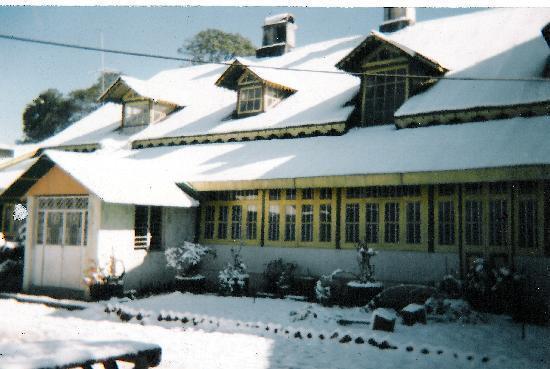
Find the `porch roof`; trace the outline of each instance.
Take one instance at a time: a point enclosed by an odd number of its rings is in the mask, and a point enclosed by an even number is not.
[[[79,183],[105,202],[123,204],[180,207],[193,207],[198,206],[198,201],[179,187],[176,183],[165,176],[160,176],[152,165],[122,158],[114,158],[106,153],[97,153],[86,155],[60,151],[48,150],[2,194],[2,198],[9,198],[13,199],[24,197],[28,190],[55,165],[65,171]]]

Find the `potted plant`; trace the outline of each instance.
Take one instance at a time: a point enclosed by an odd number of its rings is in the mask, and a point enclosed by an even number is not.
[[[182,245],[167,249],[165,253],[167,265],[175,270],[176,289],[181,292],[185,292],[200,293],[204,292],[205,282],[205,277],[199,273],[201,263],[205,256],[209,254],[214,254],[214,250],[208,247],[195,243],[185,241]]]
[[[111,256],[108,263],[104,266],[98,265],[95,261],[91,261],[89,267],[83,280],[85,284],[89,287],[90,298],[95,301],[100,300],[107,300],[114,296],[118,297],[122,297],[124,292],[124,282],[123,278],[125,274],[125,269],[124,264],[113,256]]]

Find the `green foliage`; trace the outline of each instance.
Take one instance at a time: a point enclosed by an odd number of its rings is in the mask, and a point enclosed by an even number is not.
[[[178,49],[178,52],[191,58],[194,65],[202,62],[219,62],[228,60],[238,56],[249,56],[255,54],[255,48],[251,41],[239,34],[228,33],[215,29],[208,29],[198,33],[192,38],[186,41],[182,47]]]
[[[23,131],[25,136],[23,142],[29,143],[42,141],[72,124],[99,107],[100,105],[97,100],[103,92],[102,85],[107,87],[115,81],[119,74],[108,72],[101,77],[91,86],[84,89],[79,89],[69,92],[66,97],[56,89],[49,89],[43,92],[36,98],[32,102],[27,105],[23,114]]]
[[[62,94],[56,89],[50,89],[43,92],[29,104],[27,105],[23,114],[23,131],[25,135],[25,142],[35,142],[40,141],[52,135],[61,127],[65,126],[76,109],[76,105],[71,101],[64,98]]]

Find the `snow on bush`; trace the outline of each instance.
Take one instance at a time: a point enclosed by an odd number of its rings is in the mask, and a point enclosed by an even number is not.
[[[176,278],[180,278],[194,276],[198,273],[199,267],[201,262],[206,255],[213,253],[213,250],[205,246],[185,241],[183,245],[176,247],[170,248],[165,251],[165,255],[168,266],[176,270]]]
[[[102,265],[93,260],[90,260],[88,269],[85,272],[85,276],[82,281],[88,286],[96,285],[117,284],[121,281],[125,273],[125,268],[123,262],[113,256],[111,256],[106,264]]]
[[[356,246],[357,254],[357,258],[360,272],[359,277],[359,281],[363,283],[374,282],[375,278],[375,270],[374,265],[371,264],[371,259],[378,253],[373,249],[367,247],[367,243],[364,241],[360,241]]]
[[[240,254],[241,250],[241,246],[238,249],[234,248],[231,249],[232,258],[232,262],[228,263],[224,269],[220,271],[218,276],[220,292],[223,294],[238,295],[245,293],[248,285],[249,276],[246,265],[243,262]]]
[[[479,322],[487,322],[486,316],[473,310],[468,302],[461,299],[452,299],[437,297],[432,297],[427,300],[425,304],[429,319],[438,322],[457,322],[469,324],[475,324]]]
[[[27,211],[26,207],[21,204],[16,204],[14,209],[13,216],[14,220],[22,221],[26,219],[28,215],[28,211]]]
[[[332,297],[331,285],[335,275],[340,274],[338,273],[344,272],[340,269],[337,269],[329,275],[322,275],[315,285],[315,295],[318,301],[323,304],[328,304]]]

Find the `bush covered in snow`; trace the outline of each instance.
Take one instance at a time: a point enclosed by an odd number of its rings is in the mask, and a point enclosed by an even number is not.
[[[468,302],[476,309],[499,314],[503,313],[510,314],[517,321],[536,323],[542,324],[550,320],[550,309],[548,305],[534,287],[528,288],[529,282],[528,278],[520,273],[514,271],[510,268],[504,266],[497,268],[490,268],[487,262],[484,259],[480,258],[475,260],[465,279],[464,286],[464,295]]]
[[[90,259],[89,266],[85,272],[85,275],[83,281],[89,288],[91,298],[95,300],[103,300],[108,299],[114,296],[122,297],[124,290],[124,281],[125,269],[124,264],[121,260],[117,259],[112,255],[107,262],[102,264]]]
[[[428,315],[428,319],[437,322],[458,322],[468,324],[475,324],[479,322],[488,322],[486,317],[483,313],[475,312],[467,301],[460,299],[452,299],[441,296],[435,296],[428,299],[425,304]]]
[[[168,248],[165,252],[166,261],[168,266],[176,270],[176,278],[183,278],[197,275],[200,267],[200,264],[204,257],[209,254],[213,254],[214,252],[211,248],[198,244],[185,241],[184,244],[177,247]]]
[[[268,263],[264,271],[263,276],[265,284],[265,288],[266,292],[273,293],[282,296],[287,295],[290,291],[294,283],[295,277],[295,272],[297,268],[297,265],[293,263],[286,263],[280,257],[279,259],[273,260]]]
[[[241,295],[245,294],[248,288],[249,275],[247,272],[247,267],[243,262],[240,254],[241,248],[231,248],[232,262],[228,263],[224,269],[220,271],[218,277],[220,294],[228,295]]]
[[[348,296],[348,283],[356,277],[353,273],[347,272],[340,269],[337,269],[329,275],[322,275],[315,285],[315,294],[317,301],[325,305],[339,304],[341,305],[346,304]]]

